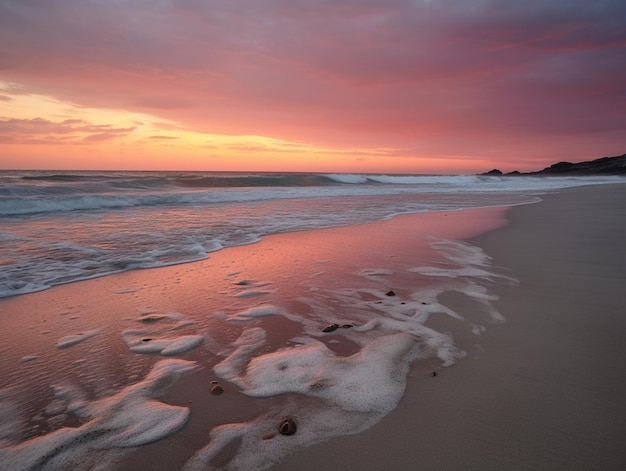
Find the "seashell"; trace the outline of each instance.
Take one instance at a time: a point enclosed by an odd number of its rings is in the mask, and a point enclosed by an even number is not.
[[[222,386],[218,384],[214,384],[211,388],[211,393],[215,395],[221,395],[224,391],[223,387]]]
[[[331,324],[322,329],[322,333],[323,332],[327,333],[335,331],[339,326],[339,325],[334,323],[332,324]]]
[[[343,324],[339,326],[339,328],[346,329],[348,329],[354,327],[354,325],[350,324]]]
[[[296,433],[297,429],[297,425],[295,421],[290,417],[285,417],[280,421],[278,430],[280,434],[285,435],[292,435]]]
[[[264,440],[268,440],[273,438],[277,435],[276,434],[275,432],[269,432],[262,436],[263,441]]]

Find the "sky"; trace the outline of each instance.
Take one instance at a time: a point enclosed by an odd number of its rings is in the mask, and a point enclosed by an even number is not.
[[[622,0],[0,0],[0,169],[86,169],[290,171],[416,173],[475,173],[497,168],[503,171],[536,171],[559,161],[580,161],[626,153],[626,2]]]

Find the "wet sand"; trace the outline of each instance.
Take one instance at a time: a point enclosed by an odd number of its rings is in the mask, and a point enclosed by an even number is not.
[[[201,368],[178,379],[162,397],[164,403],[191,410],[188,424],[158,441],[135,448],[124,447],[111,454],[98,441],[66,453],[89,469],[89,459],[113,469],[179,470],[195,451],[209,443],[209,432],[218,425],[256,420],[270,414],[255,436],[257,447],[265,434],[274,430],[279,417],[272,418],[271,413],[305,416],[320,399],[288,394],[267,398],[250,398],[240,392],[234,384],[221,380],[226,393],[217,397],[210,393],[211,381],[219,379],[213,369],[248,325],[261,327],[269,333],[261,354],[292,346],[292,338],[304,335],[303,325],[278,316],[254,319],[240,325],[227,319],[256,306],[270,304],[313,320],[316,335],[330,322],[352,322],[341,300],[332,298],[343,289],[372,289],[395,306],[410,300],[417,280],[425,278],[409,271],[410,267],[443,259],[429,245],[438,238],[463,239],[503,225],[505,208],[488,208],[454,212],[399,216],[390,220],[348,227],[274,235],[256,244],[213,252],[207,261],[155,269],[140,270],[59,286],[41,292],[0,300],[3,328],[0,332],[0,399],[19,414],[11,416],[0,437],[19,440],[49,435],[60,427],[95,427],[106,418],[90,419],[67,412],[68,402],[54,394],[56,385],[81,391],[79,397],[87,401],[110,397],[144,379],[157,360],[177,358],[195,361]],[[345,335],[322,337],[327,346],[339,356],[353,355],[360,347]],[[151,350],[165,341],[183,338],[190,346],[174,356]],[[235,439],[212,464],[221,468],[237,450]],[[304,432],[289,443],[276,440],[267,441],[269,447],[292,446]],[[35,438],[26,454],[36,456],[43,448]],[[0,450],[0,467],[14,459]],[[383,293],[394,288],[399,295],[388,299]],[[135,411],[137,424],[144,422],[138,405]],[[442,361],[429,360],[428,369]],[[200,335],[205,340],[198,347],[195,342]],[[379,299],[372,294],[366,305]],[[150,348],[147,354],[132,351]],[[89,446],[99,451],[90,454]],[[120,409],[114,403],[109,410]]]
[[[467,359],[431,378],[414,371],[399,407],[372,428],[356,436],[341,437],[290,456],[272,470],[461,470],[626,470],[626,450],[623,445],[626,426],[626,242],[626,184],[579,188],[544,196],[541,203],[510,208],[507,226],[469,240],[493,257],[493,263],[519,280],[520,284],[492,287],[501,298],[494,303],[507,321],[484,332],[480,344],[485,351],[476,359]],[[463,314],[470,315],[471,305],[461,297],[449,299]]]

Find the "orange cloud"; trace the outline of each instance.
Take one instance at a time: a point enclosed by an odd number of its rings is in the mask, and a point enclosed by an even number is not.
[[[90,124],[111,127],[82,134],[82,143],[94,145],[101,141],[122,141],[136,150],[141,138],[146,152],[154,150],[150,143],[178,144],[178,149],[198,149],[200,136],[257,136],[285,143],[299,143],[310,150],[293,151],[287,164],[296,169],[325,162],[326,148],[336,155],[375,151],[381,167],[400,168],[394,159],[402,157],[402,169],[430,169],[435,158],[447,172],[451,162],[503,167],[536,164],[536,157],[547,163],[558,159],[622,153],[625,146],[626,96],[622,78],[626,75],[626,3],[616,0],[598,3],[579,0],[507,2],[383,0],[326,2],[243,0],[172,1],[149,4],[136,0],[115,4],[102,0],[83,2],[33,0],[0,3],[0,101],[13,111],[0,113],[6,120],[41,118],[60,125],[65,119],[85,119]],[[14,105],[34,96],[53,98],[66,105],[65,111],[50,115],[43,102],[31,104],[28,117]],[[247,162],[247,154],[264,151],[242,138],[216,148]],[[49,132],[30,136],[30,142],[63,141],[80,135]],[[82,115],[81,110],[99,110],[102,119]],[[269,146],[267,150],[287,155],[286,146]]]

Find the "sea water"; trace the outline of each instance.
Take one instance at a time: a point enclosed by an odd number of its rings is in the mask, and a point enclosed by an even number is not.
[[[541,192],[573,186],[615,181],[613,177],[595,178],[563,178],[468,176],[413,176],[322,174],[173,173],[132,172],[12,172],[0,172],[0,297],[29,293],[60,284],[136,269],[162,266],[201,260],[214,251],[227,247],[258,242],[263,235],[346,225],[388,218],[398,214],[517,204],[533,201]]]
[[[427,321],[440,315],[462,323],[479,340],[487,325],[505,320],[492,303],[498,298],[489,289],[494,282],[516,282],[491,268],[489,256],[480,249],[460,241],[424,238],[428,259],[411,258],[411,253],[390,264],[371,255],[357,271],[337,265],[335,256],[314,259],[295,269],[282,281],[251,278],[243,267],[214,267],[212,286],[121,286],[96,304],[40,306],[29,329],[17,342],[4,331],[0,362],[0,469],[46,470],[67,469],[266,469],[286,454],[337,435],[357,433],[368,428],[394,409],[402,398],[410,366],[421,361],[436,368],[450,366],[467,354],[449,333],[434,330]],[[352,225],[406,214],[532,203],[545,192],[574,186],[616,182],[616,178],[554,178],[470,176],[426,176],[98,172],[4,172],[0,189],[0,294],[6,298],[114,273],[202,260],[221,249],[255,243],[268,234]],[[442,293],[461,292],[468,302],[480,306],[484,319],[470,319],[440,302]],[[233,409],[218,404],[209,393],[210,379],[220,382]],[[297,433],[286,438],[275,431],[283,416],[290,416],[299,424]],[[138,310],[131,299],[139,290],[155,302]],[[186,376],[207,387],[183,387]],[[106,316],[120,306],[130,310],[115,318]],[[193,293],[193,310],[186,305],[185,292]],[[326,270],[345,270],[329,278]]]

